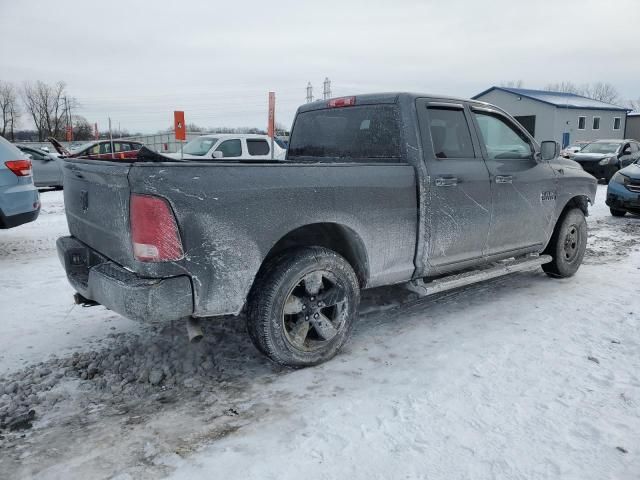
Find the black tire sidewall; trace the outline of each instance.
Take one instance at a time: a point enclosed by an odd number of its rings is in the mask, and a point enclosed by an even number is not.
[[[583,212],[578,209],[573,209],[566,212],[562,219],[557,231],[554,235],[552,249],[553,261],[544,268],[546,272],[554,276],[562,278],[572,276],[579,268],[583,260],[586,251],[587,237],[587,223]],[[569,229],[572,225],[576,225],[579,231],[579,251],[572,261],[567,261],[564,255],[564,242]]]
[[[310,247],[294,251],[275,260],[257,282],[251,296],[247,319],[249,332],[257,348],[274,361],[280,364],[297,367],[316,365],[334,357],[349,337],[352,330],[358,307],[360,295],[358,281],[354,271],[345,259],[333,251],[318,247]],[[301,280],[305,275],[317,270],[325,270],[331,273],[345,290],[348,301],[348,305],[343,325],[336,336],[319,349],[311,351],[301,351],[290,343],[285,334],[282,316],[285,301],[289,293]]]

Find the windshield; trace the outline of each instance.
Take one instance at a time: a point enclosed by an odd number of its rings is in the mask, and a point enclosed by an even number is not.
[[[209,137],[201,137],[193,140],[189,142],[185,145],[183,150],[184,154],[194,155],[199,156],[203,156],[217,143],[218,139]]]
[[[610,154],[615,154],[617,151],[620,145],[619,143],[592,143],[587,145],[580,150],[580,153]]]

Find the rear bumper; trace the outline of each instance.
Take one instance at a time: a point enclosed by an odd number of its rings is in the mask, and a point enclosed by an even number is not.
[[[92,300],[130,319],[147,322],[156,321],[162,322],[176,320],[193,314],[193,293],[190,279],[186,276],[181,276],[166,278],[143,278],[111,261],[73,237],[62,237],[57,240],[58,256],[67,273],[67,277],[74,289],[87,299]]]
[[[7,229],[11,228],[30,222],[35,221],[39,215],[40,210],[38,206],[38,208],[32,211],[13,215],[9,216],[5,216],[1,209],[0,211],[0,229]]]
[[[22,182],[14,185],[0,187],[0,229],[6,229],[15,227],[22,224],[36,220],[39,214],[40,208],[40,201],[38,191],[30,180],[26,184],[24,180]]]

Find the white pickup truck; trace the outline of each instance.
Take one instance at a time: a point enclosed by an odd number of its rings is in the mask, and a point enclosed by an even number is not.
[[[275,159],[284,159],[286,151],[279,146],[275,141],[273,144],[273,158],[271,155],[271,140],[269,136],[257,134],[208,134],[196,138],[190,141],[183,147],[182,158],[186,160],[197,160],[210,161],[211,159],[232,158],[236,157],[238,158],[262,160]],[[181,152],[164,155],[172,158],[181,159]]]

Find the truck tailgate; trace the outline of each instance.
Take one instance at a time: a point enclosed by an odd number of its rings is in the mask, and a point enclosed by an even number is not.
[[[64,198],[67,219],[70,233],[79,240],[122,266],[131,266],[134,262],[130,237],[129,212],[130,192],[128,178],[130,164],[99,161],[65,160],[64,165]]]

